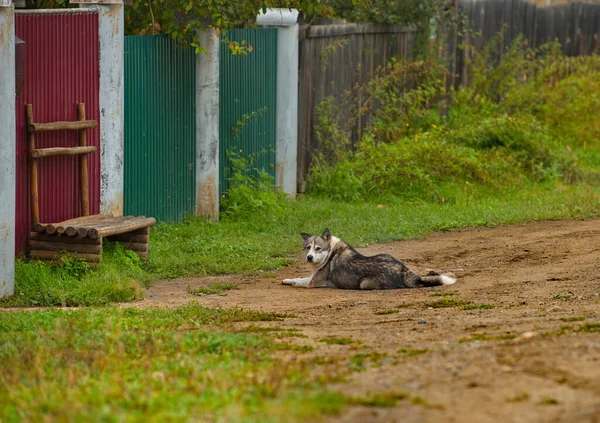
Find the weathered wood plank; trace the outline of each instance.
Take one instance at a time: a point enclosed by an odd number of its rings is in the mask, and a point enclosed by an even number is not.
[[[99,229],[94,228],[89,230],[88,235],[90,238],[95,239],[101,237],[119,234],[139,229],[145,228],[152,225],[156,223],[156,220],[153,218],[140,217],[138,218],[130,219],[110,226],[106,226]]]
[[[31,232],[29,237],[30,241],[33,240],[41,241],[58,242],[72,243],[79,244],[102,245],[102,239],[93,240],[89,238],[71,237],[63,235],[50,235],[43,233]]]
[[[80,244],[68,242],[53,242],[45,240],[44,241],[38,240],[30,240],[30,243],[29,243],[31,250],[39,250],[59,252],[63,251],[71,252],[99,254],[103,253],[103,248],[102,244]]]

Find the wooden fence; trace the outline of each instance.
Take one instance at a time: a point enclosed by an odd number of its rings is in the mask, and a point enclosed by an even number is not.
[[[318,123],[316,113],[317,107],[325,98],[332,96],[339,101],[345,92],[356,85],[367,81],[371,78],[378,67],[388,62],[390,58],[398,56],[410,56],[412,52],[413,30],[401,27],[391,27],[367,24],[309,26],[301,28],[300,43],[298,127],[298,160],[299,192],[304,192],[304,180],[308,172],[314,152],[321,148],[320,142],[315,136],[315,127]],[[352,143],[360,138],[362,130],[371,117],[365,116],[357,121],[352,136]]]
[[[302,27],[300,39],[298,161],[298,192],[304,192],[304,182],[315,152],[322,150],[322,146],[316,137],[317,107],[326,97],[333,96],[338,105],[347,90],[370,79],[377,68],[395,56],[411,56],[413,49],[414,33],[411,29],[364,24],[339,24]],[[546,7],[538,7],[526,0],[460,0],[460,7],[470,20],[472,29],[479,35],[466,40],[454,38],[449,41],[447,53],[451,75],[450,84],[468,84],[467,53],[458,47],[465,41],[472,43],[477,49],[481,49],[506,26],[500,45],[501,50],[508,46],[519,34],[523,34],[530,46],[537,47],[547,42],[555,40],[562,44],[565,55],[574,56],[600,52],[600,5],[578,2]],[[355,124],[352,134],[352,144],[358,140],[371,117],[365,116]]]
[[[558,41],[562,46],[563,53],[568,56],[586,55],[600,52],[600,4],[576,2],[546,7],[538,7],[526,0],[462,0],[459,5],[470,21],[472,30],[478,35],[467,40],[477,51],[481,49],[505,27],[500,43],[499,54],[521,34],[530,46],[535,48],[552,41]],[[467,61],[467,51],[459,50],[457,41],[450,45],[450,52],[455,54],[450,68],[458,77],[457,83],[468,84]]]

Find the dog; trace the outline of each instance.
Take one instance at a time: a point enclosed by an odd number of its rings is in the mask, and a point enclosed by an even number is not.
[[[361,254],[352,247],[330,233],[328,228],[319,236],[312,236],[306,233],[301,233],[307,262],[314,268],[311,277],[287,279],[283,280],[282,284],[298,287],[316,288],[323,287],[343,289],[370,290],[429,287],[454,284],[457,280],[449,275],[431,271],[425,276],[421,276],[411,270],[402,262],[387,254],[381,254],[373,256],[365,256]]]

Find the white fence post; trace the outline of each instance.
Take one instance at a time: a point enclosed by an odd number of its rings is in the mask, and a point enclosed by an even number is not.
[[[15,96],[16,92],[15,75],[14,7],[11,0],[0,0],[0,61],[0,216],[0,297],[14,295],[15,241],[15,227],[16,181],[15,176],[16,164],[16,133]]]
[[[196,215],[203,216],[208,216],[213,220],[218,220],[219,214],[219,97],[220,79],[219,75],[220,63],[220,39],[213,30],[198,31],[199,45],[206,51],[196,55],[196,207]]]
[[[97,10],[99,22],[100,80],[99,105],[100,113],[100,139],[101,169],[100,192],[100,213],[121,216],[123,212],[124,172],[124,7],[123,0],[70,0],[71,3],[79,3],[81,7],[91,8]]]
[[[297,191],[297,165],[298,143],[298,100],[299,28],[297,23],[298,11],[294,9],[279,8],[281,9],[268,9],[257,17],[257,24],[264,26],[276,26],[278,31],[277,66],[277,85],[276,160],[276,182],[282,191],[288,194],[295,199]]]

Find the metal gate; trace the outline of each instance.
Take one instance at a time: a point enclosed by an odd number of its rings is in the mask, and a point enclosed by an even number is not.
[[[31,227],[27,147],[25,120],[25,104],[32,104],[35,122],[68,121],[77,121],[77,103],[85,103],[87,119],[101,121],[99,110],[99,62],[98,17],[95,12],[82,9],[70,9],[53,12],[15,11],[15,35],[25,42],[24,81],[20,96],[16,100],[16,184],[15,249],[17,255],[24,249]],[[38,165],[40,218],[42,222],[59,222],[79,215],[79,191],[77,173],[77,157],[49,157]],[[88,155],[88,170],[90,189],[90,214],[99,213],[100,197],[100,143],[99,128],[88,130],[87,144],[96,146],[98,152]],[[38,148],[77,146],[77,131],[57,131],[44,133],[35,138]]]
[[[180,46],[173,40],[161,35],[146,36],[125,36],[125,83],[124,214],[152,216],[161,221],[177,221],[194,212],[195,190],[195,134],[196,130],[195,113],[195,55],[193,49]]]
[[[268,172],[274,179],[276,163],[276,94],[277,72],[277,28],[261,28],[259,29],[239,29],[226,32],[227,41],[221,44],[220,77],[220,155],[219,184],[220,194],[225,193],[229,187],[229,181],[234,171],[231,158],[249,158],[250,167]],[[231,42],[246,48],[246,55],[233,55],[230,51]]]

